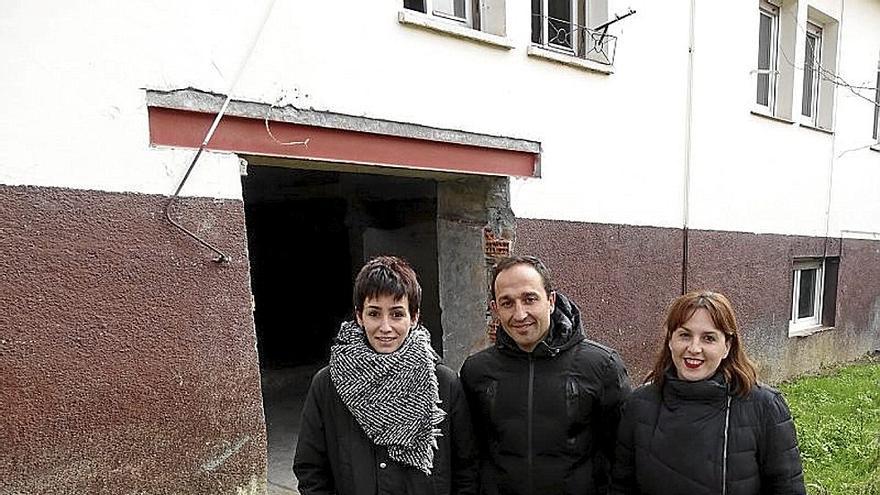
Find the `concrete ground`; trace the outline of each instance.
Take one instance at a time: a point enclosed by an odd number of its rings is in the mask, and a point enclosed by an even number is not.
[[[268,461],[268,495],[298,495],[297,483],[292,470],[293,459],[296,446],[302,405],[312,376],[322,366],[318,365],[308,365],[301,367],[275,370],[269,369],[261,369],[264,407],[266,420],[268,449],[267,455]]]

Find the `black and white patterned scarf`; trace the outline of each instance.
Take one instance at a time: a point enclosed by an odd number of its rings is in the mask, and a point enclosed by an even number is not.
[[[400,348],[389,354],[378,353],[368,345],[364,329],[353,320],[341,325],[335,344],[331,347],[330,366],[331,379],[342,401],[374,444],[386,447],[390,457],[398,462],[416,467],[427,475],[431,473],[438,436],[442,436],[438,427],[446,414],[439,406],[439,390],[435,367],[439,357],[430,345],[430,334],[421,324],[412,328]]]

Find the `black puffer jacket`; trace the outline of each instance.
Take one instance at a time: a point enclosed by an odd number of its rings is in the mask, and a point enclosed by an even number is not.
[[[293,470],[298,479],[300,493],[307,495],[472,495],[477,492],[477,460],[468,405],[455,372],[446,366],[438,365],[436,369],[441,402],[440,406],[447,414],[440,426],[442,435],[437,440],[438,444],[431,476],[427,476],[414,467],[403,465],[390,459],[385,448],[377,446],[367,437],[340,398],[331,380],[328,367],[323,368],[313,378],[304,406]]]
[[[669,371],[662,392],[653,384],[642,386],[633,393],[626,403],[619,430],[617,450],[613,473],[612,493],[616,495],[654,495],[677,494],[700,495],[763,495],[804,494],[805,488],[794,425],[785,401],[777,391],[759,384],[745,397],[729,396],[723,375],[720,371],[712,378],[697,382],[680,381]],[[727,449],[725,462],[725,425],[727,421]]]
[[[608,459],[612,455],[621,402],[631,390],[625,368],[616,352],[585,338],[578,308],[561,294],[557,293],[549,334],[530,354],[522,351],[504,331],[499,331],[496,345],[468,358],[461,371],[462,381],[471,406],[478,443],[481,448],[481,493],[489,495],[512,494],[545,495],[590,495],[604,492],[608,482]]]

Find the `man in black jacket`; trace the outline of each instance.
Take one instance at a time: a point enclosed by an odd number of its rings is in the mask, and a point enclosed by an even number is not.
[[[615,350],[586,339],[577,306],[563,295],[552,290],[548,269],[535,257],[520,256],[503,259],[493,269],[491,306],[504,331],[498,333],[495,346],[469,357],[462,367],[461,377],[474,419],[475,432],[481,451],[481,493],[488,495],[589,495],[606,492],[609,480],[608,470],[613,454],[621,403],[630,392],[629,378]]]

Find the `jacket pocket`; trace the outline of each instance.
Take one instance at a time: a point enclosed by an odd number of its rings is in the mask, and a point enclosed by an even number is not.
[[[593,395],[583,387],[578,377],[572,375],[565,378],[564,386],[566,419],[566,448],[573,453],[581,453],[592,444],[593,413]]]
[[[577,382],[575,377],[569,376],[566,381],[565,387],[567,416],[569,420],[569,424],[573,424],[579,421],[579,396],[580,394]]]
[[[484,403],[488,417],[494,421],[496,413],[496,405],[497,389],[498,385],[496,380],[491,380],[487,386],[485,392],[485,396]]]

